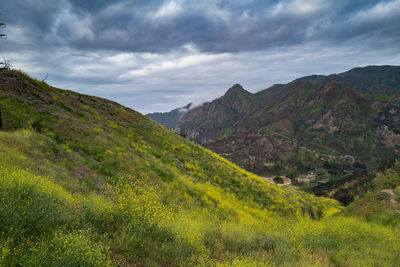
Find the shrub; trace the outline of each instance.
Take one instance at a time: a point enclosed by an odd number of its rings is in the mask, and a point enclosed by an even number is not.
[[[10,244],[11,243],[9,239],[5,238],[0,235],[0,266],[5,266],[5,263],[6,265],[8,259],[11,255],[11,251]]]
[[[273,181],[277,184],[283,184],[284,182],[283,178],[282,178],[278,176],[277,176],[273,178]]]
[[[95,242],[91,240],[91,234],[87,231],[75,231],[67,234],[61,233],[56,233],[47,239],[42,240],[39,244],[30,249],[30,253],[23,255],[16,255],[14,261],[20,265],[29,266],[106,266],[110,266],[114,265],[110,255],[109,247],[100,242]]]
[[[110,233],[114,231],[117,223],[120,219],[118,214],[117,209],[113,202],[98,194],[93,193],[81,199],[83,206],[81,219],[84,225],[93,226],[98,232],[103,233]]]
[[[108,192],[108,196],[116,203],[116,208],[119,214],[129,220],[132,220],[150,223],[159,223],[170,214],[170,209],[162,203],[156,188],[140,180],[135,181],[131,178],[111,178],[106,190]]]

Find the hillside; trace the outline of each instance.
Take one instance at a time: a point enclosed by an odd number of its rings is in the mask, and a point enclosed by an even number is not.
[[[352,188],[357,190],[355,201],[345,210],[344,214],[350,216],[357,216],[367,220],[368,221],[399,227],[400,223],[400,162],[391,163],[391,167],[378,171],[370,177],[366,177],[358,180],[363,182],[363,186],[354,186],[352,181],[346,185],[346,188],[351,190]]]
[[[300,79],[285,85],[277,85],[252,95],[239,86],[241,90],[236,92],[235,97],[228,97],[231,89],[222,97],[191,110],[174,127],[190,139],[223,156],[248,170],[261,175],[279,174],[294,178],[310,172],[319,172],[320,182],[326,182],[330,179],[339,180],[347,172],[358,173],[375,168],[382,161],[399,154],[400,119],[398,109],[400,104],[397,92],[390,94],[374,92],[363,93],[346,84],[330,79],[321,84]],[[385,66],[376,73],[385,73]],[[373,72],[369,67],[365,71]]]
[[[150,113],[146,114],[146,116],[157,122],[166,126],[171,129],[190,109],[193,103],[189,103],[189,104],[185,106],[180,108],[174,109],[168,112],[158,112]]]
[[[117,266],[197,266],[339,265],[353,266],[381,264],[394,265],[400,260],[400,236],[398,230],[391,227],[336,215],[343,207],[334,200],[316,197],[303,192],[277,187],[191,142],[133,110],[107,100],[55,88],[29,77],[21,72],[2,70],[0,74],[0,106],[4,131],[0,132],[0,266]]]

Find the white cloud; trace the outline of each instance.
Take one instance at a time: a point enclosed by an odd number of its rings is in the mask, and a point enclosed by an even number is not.
[[[342,72],[356,66],[392,64],[396,65],[400,60],[400,55],[392,50],[379,50],[373,51],[360,47],[359,45],[321,48],[320,44],[316,43],[309,44],[293,47],[271,49],[267,51],[237,53],[233,54],[208,54],[197,51],[178,50],[163,54],[137,53],[124,53],[108,51],[84,53],[66,49],[24,53],[14,53],[10,55],[16,68],[20,68],[41,80],[49,72],[48,82],[57,87],[74,90],[84,93],[109,98],[144,113],[156,111],[167,111],[191,102],[197,105],[205,101],[210,101],[224,94],[229,87],[236,83],[241,83],[248,91],[255,92],[268,87],[275,83],[286,83],[301,76],[313,74],[326,74]],[[137,71],[132,74],[132,69],[143,71],[140,76]]]
[[[352,21],[365,22],[371,23],[377,20],[387,20],[394,16],[400,16],[400,0],[394,0],[396,1],[384,2],[380,2],[368,9],[362,10],[356,13],[351,19]]]
[[[120,78],[134,78],[138,76],[149,76],[154,75],[161,72],[174,71],[179,71],[182,69],[203,66],[201,65],[212,64],[218,61],[223,61],[230,58],[232,56],[228,53],[216,54],[212,54],[202,53],[190,47],[190,49],[187,49],[183,54],[174,52],[172,53],[163,55],[159,54],[151,56],[145,56],[149,61],[144,63],[140,68],[135,69],[121,75]]]
[[[306,16],[315,14],[325,9],[329,5],[329,1],[317,0],[289,0],[285,1],[281,1],[277,4],[273,8],[271,13],[275,16],[283,15],[287,15]]]
[[[153,19],[165,18],[166,17],[171,17],[175,16],[179,14],[183,11],[183,7],[176,2],[174,1],[170,1],[165,3],[152,15]]]

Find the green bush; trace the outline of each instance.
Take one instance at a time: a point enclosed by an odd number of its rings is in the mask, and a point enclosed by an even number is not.
[[[92,241],[90,233],[86,231],[74,231],[68,234],[57,232],[46,239],[44,239],[37,244],[27,249],[26,248],[19,251],[9,259],[8,265],[13,266],[74,266],[91,266],[95,267],[100,266],[112,266],[116,264],[111,259],[109,247],[100,242],[96,242]]]
[[[117,206],[113,202],[101,195],[92,193],[87,196],[82,198],[81,202],[83,207],[82,210],[81,219],[83,224],[89,227],[93,227],[100,233],[112,233],[116,229],[118,222],[121,223],[122,219],[117,212]]]
[[[277,184],[283,184],[284,182],[283,178],[282,178],[278,176],[277,176],[273,178],[273,181]]]

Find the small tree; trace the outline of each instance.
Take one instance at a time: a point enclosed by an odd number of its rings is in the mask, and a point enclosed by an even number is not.
[[[323,170],[320,170],[316,171],[316,181],[318,181],[324,179],[325,177],[326,172]]]
[[[284,182],[283,178],[282,178],[278,176],[277,176],[273,178],[273,181],[277,184],[283,184]]]

